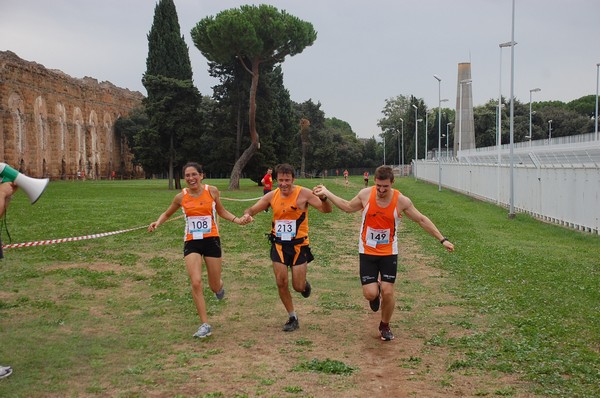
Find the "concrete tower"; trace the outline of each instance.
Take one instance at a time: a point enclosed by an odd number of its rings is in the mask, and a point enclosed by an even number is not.
[[[458,66],[457,92],[456,97],[456,115],[454,125],[454,153],[457,154],[459,150],[465,150],[475,148],[474,118],[473,111],[472,89],[471,70],[471,63],[459,63]],[[462,143],[462,148],[459,147],[459,142]],[[461,98],[461,91],[462,93],[462,101]]]

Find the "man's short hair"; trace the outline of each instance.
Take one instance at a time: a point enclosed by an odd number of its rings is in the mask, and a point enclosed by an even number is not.
[[[378,180],[384,180],[389,179],[393,184],[394,180],[394,175],[393,170],[391,166],[383,165],[381,166],[380,166],[376,169],[374,178]]]
[[[295,173],[294,169],[290,164],[284,163],[276,166],[275,171],[276,178],[277,178],[279,174],[290,174],[294,179],[295,177]]]

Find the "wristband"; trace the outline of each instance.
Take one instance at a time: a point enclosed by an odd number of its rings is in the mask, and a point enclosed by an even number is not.
[[[439,241],[441,242],[439,243],[444,244],[444,242],[448,241],[448,239],[444,237],[444,238]]]

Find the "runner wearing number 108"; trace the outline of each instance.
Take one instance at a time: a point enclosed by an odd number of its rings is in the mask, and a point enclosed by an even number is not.
[[[206,265],[209,286],[219,300],[223,299],[225,292],[221,278],[222,258],[220,239],[216,215],[240,225],[244,225],[252,221],[251,217],[237,217],[225,209],[220,200],[220,193],[216,187],[203,184],[204,174],[202,168],[198,163],[189,162],[182,168],[187,187],[175,196],[172,202],[165,212],[161,214],[157,220],[149,225],[148,231],[153,232],[180,208],[182,208],[185,218],[184,248],[183,253],[192,288],[192,295],[197,311],[202,323],[193,337],[204,338],[212,335],[212,327],[208,323],[206,306],[203,294],[202,275],[202,257]]]
[[[308,226],[308,211],[309,205],[324,213],[332,212],[331,204],[324,200],[320,200],[311,190],[294,184],[295,174],[293,167],[288,164],[281,164],[274,169],[278,188],[266,194],[251,207],[245,210],[244,217],[251,217],[264,210],[270,206],[273,210],[272,227],[269,237],[271,244],[271,250],[270,255],[280,298],[288,314],[288,321],[283,327],[283,331],[290,332],[298,329],[299,324],[288,285],[288,266],[291,270],[293,290],[301,293],[303,297],[308,298],[311,293],[311,286],[306,277],[308,263],[314,259],[309,247]]]
[[[440,232],[430,219],[417,210],[410,199],[392,187],[394,176],[392,168],[388,166],[379,166],[375,172],[375,186],[363,189],[350,201],[340,198],[332,193],[323,185],[318,186],[312,191],[322,199],[329,199],[337,207],[348,213],[362,210],[362,221],[359,238],[359,262],[361,283],[363,288],[363,296],[368,300],[373,311],[378,311],[381,305],[381,321],[379,326],[380,338],[386,342],[395,338],[389,327],[395,304],[394,293],[394,283],[396,279],[397,271],[398,244],[396,231],[401,219],[401,212],[417,223],[432,236],[440,241],[444,248],[450,252],[454,251],[454,245],[446,238]]]

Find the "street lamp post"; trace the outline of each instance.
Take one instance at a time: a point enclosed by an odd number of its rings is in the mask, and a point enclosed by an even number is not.
[[[548,144],[550,144],[551,138],[552,128],[552,124],[553,120],[552,119],[548,120],[548,122],[549,127],[548,128]]]
[[[462,106],[463,88],[463,84],[471,84],[472,80],[473,79],[465,79],[460,81],[459,92],[459,135],[457,153],[457,157],[459,156],[458,155],[462,149],[462,115],[463,111]],[[459,160],[460,162],[460,157]]]
[[[436,75],[432,75],[438,82],[438,191],[441,191],[442,184],[441,180],[442,178],[441,155],[441,78]]]
[[[500,53],[499,85],[498,108],[498,119],[497,134],[497,203],[500,204],[500,176],[501,154],[501,147],[502,115],[502,106],[503,108],[502,99],[502,49],[507,47],[511,47],[517,44],[515,41],[509,41],[511,42],[499,43]]]
[[[532,136],[532,93],[541,91],[541,89],[539,88],[530,89],[529,113],[529,145],[531,148]]]
[[[404,142],[403,133],[404,135],[403,127],[404,121],[405,120],[401,119],[402,123],[401,135],[402,151],[401,149],[402,157],[402,175],[404,176],[405,170],[404,163],[405,165],[404,152]]]
[[[594,130],[596,133],[596,141],[598,141],[598,79],[600,76],[600,63],[597,63],[596,66],[596,116],[594,120]]]
[[[447,124],[446,135],[446,156],[448,159],[449,142],[449,126],[453,124],[452,122],[448,122]]]
[[[398,155],[399,167],[401,167],[401,176],[403,176],[403,160],[402,162],[403,157],[403,155],[401,160],[401,155],[400,136],[400,132],[398,132],[398,137],[397,135],[398,141]],[[402,138],[403,136],[403,125],[404,121],[401,117],[400,119],[402,124],[402,129],[401,127],[402,133]]]
[[[510,96],[510,201],[508,218],[511,219],[515,217],[514,202],[514,53],[515,43],[514,37],[515,25],[515,0],[512,0],[512,14],[511,37],[511,73]]]
[[[418,158],[418,130],[417,128],[418,124],[417,120],[418,116],[418,110],[417,106],[413,104],[412,106],[415,110],[415,162]]]

